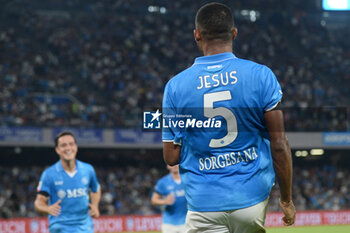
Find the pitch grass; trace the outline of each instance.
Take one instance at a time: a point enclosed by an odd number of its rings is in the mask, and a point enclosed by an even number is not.
[[[267,228],[267,233],[350,233],[350,225],[337,225],[335,226],[317,226],[297,227],[290,227],[272,228]],[[161,233],[159,232],[144,232],[147,233]]]
[[[350,225],[336,225],[334,226],[317,226],[297,227],[291,227],[273,228],[267,228],[267,233],[350,233]]]

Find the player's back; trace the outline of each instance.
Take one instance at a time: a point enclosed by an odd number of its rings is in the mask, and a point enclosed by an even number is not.
[[[184,182],[189,205],[189,209],[199,211],[217,211],[235,209],[250,206],[266,199],[274,180],[274,174],[270,157],[270,150],[263,119],[263,114],[278,103],[281,97],[280,88],[271,70],[266,67],[253,62],[237,58],[231,53],[223,53],[221,54],[197,58],[193,66],[174,77],[167,85],[164,98],[163,109],[164,114],[171,114],[173,110],[177,114],[187,116],[184,127],[173,127],[174,137],[182,139],[182,157],[180,168]]]

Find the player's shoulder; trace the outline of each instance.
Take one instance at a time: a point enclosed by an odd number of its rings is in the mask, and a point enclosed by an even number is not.
[[[238,59],[234,60],[244,67],[247,68],[251,69],[252,71],[259,72],[267,72],[272,70],[267,66],[254,61],[240,58],[236,58]]]
[[[58,168],[60,164],[59,165],[60,161],[59,161],[55,163],[46,168],[43,172],[43,173],[48,174],[52,174],[58,172],[59,168]]]
[[[194,66],[191,66],[172,77],[166,84],[165,89],[165,93],[172,96],[175,95],[178,90],[182,90],[182,89],[190,79],[192,77],[194,77],[195,72],[194,68],[195,70]]]
[[[43,170],[42,174],[41,179],[48,181],[57,176],[58,171],[59,167],[58,169],[59,163],[60,161],[57,162],[51,165],[45,169]]]
[[[253,81],[259,80],[260,83],[264,83],[268,80],[271,80],[271,78],[275,79],[275,75],[271,69],[266,65],[255,62],[250,60],[243,59],[239,58],[241,59],[236,59],[239,63],[239,68],[240,66],[242,70],[251,77]]]
[[[168,183],[171,179],[171,175],[169,174],[166,175],[160,178],[158,182],[161,183]]]
[[[94,170],[93,166],[89,163],[78,160],[76,160],[78,166],[81,167],[86,170]]]
[[[195,71],[195,66],[191,65],[193,66],[191,66],[184,70],[178,73],[174,76],[168,81],[167,85],[174,85],[184,80],[184,78],[188,77],[188,76],[193,74]]]

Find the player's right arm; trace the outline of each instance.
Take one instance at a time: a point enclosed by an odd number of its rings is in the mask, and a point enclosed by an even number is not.
[[[168,165],[173,166],[179,164],[181,160],[181,144],[182,138],[181,133],[179,129],[175,127],[163,127],[162,131],[163,149],[163,156],[164,160]],[[173,99],[173,95],[174,95],[172,91],[170,81],[166,86],[164,91],[163,102],[162,111],[163,109],[163,117],[168,116],[174,116],[177,114],[175,106]],[[170,119],[173,117],[167,117]]]
[[[37,189],[37,193],[36,198],[34,203],[34,207],[37,212],[45,214],[49,214],[54,216],[58,216],[60,214],[61,210],[61,205],[60,207],[61,200],[59,200],[55,203],[51,205],[47,204],[49,203],[50,191],[50,185],[52,184],[52,180],[48,170],[45,170],[42,175],[39,182]]]
[[[54,215],[52,216],[57,216],[60,214],[61,210],[61,205],[60,207],[61,200],[59,200],[55,203],[52,205],[48,205],[48,201],[49,197],[38,193],[36,197],[36,199],[34,203],[35,210],[40,213]]]
[[[173,166],[179,164],[181,159],[181,146],[173,143],[174,142],[163,142],[163,156],[164,160],[168,165]]]
[[[273,166],[276,174],[280,189],[280,205],[284,214],[283,220],[285,225],[290,225],[294,224],[295,220],[296,212],[294,205],[292,201],[292,161],[291,152],[288,140],[285,134],[283,114],[281,110],[272,110],[264,113],[264,118],[266,123],[270,138],[270,144],[273,162]]]
[[[163,199],[161,195],[156,192],[153,192],[153,194],[151,200],[151,204],[154,205],[158,206],[163,205],[173,205],[175,201],[175,199],[174,195],[170,194],[164,199]]]

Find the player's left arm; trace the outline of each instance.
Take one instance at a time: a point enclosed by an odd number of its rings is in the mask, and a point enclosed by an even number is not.
[[[98,192],[92,192],[90,193],[91,197],[91,203],[89,203],[90,210],[89,213],[92,217],[99,217],[100,215],[99,208],[99,204],[101,197],[101,191],[100,186],[97,191]]]
[[[151,199],[151,204],[156,206],[167,205],[173,205],[175,201],[175,198],[173,194],[170,194],[168,195],[164,198],[158,193],[156,192],[157,191],[153,192]]]
[[[90,191],[91,203],[89,203],[89,207],[90,209],[89,214],[93,217],[100,217],[99,204],[101,197],[101,188],[98,181],[94,168],[91,165],[91,169],[90,186]]]
[[[261,81],[263,81],[262,88],[261,87],[262,93],[261,97],[265,123],[270,137],[270,145],[274,169],[276,174],[280,189],[281,198],[280,199],[280,205],[285,216],[282,219],[285,225],[293,225],[295,221],[296,211],[292,199],[292,177],[293,173],[291,152],[288,140],[285,133],[283,113],[278,107],[283,95],[281,88],[276,77],[270,69],[266,67],[263,67],[263,73]]]
[[[179,164],[181,159],[181,146],[172,142],[163,142],[163,156],[165,161],[168,165],[173,166]]]
[[[264,113],[264,116],[269,134],[270,138],[270,144],[272,157],[273,161],[273,165],[277,178],[279,184],[281,197],[280,200],[280,205],[285,216],[283,218],[284,223],[288,226],[294,224],[296,216],[296,212],[295,207],[292,200],[292,178],[293,172],[291,151],[287,137],[285,133],[284,127],[283,112],[280,110],[273,110]]]

